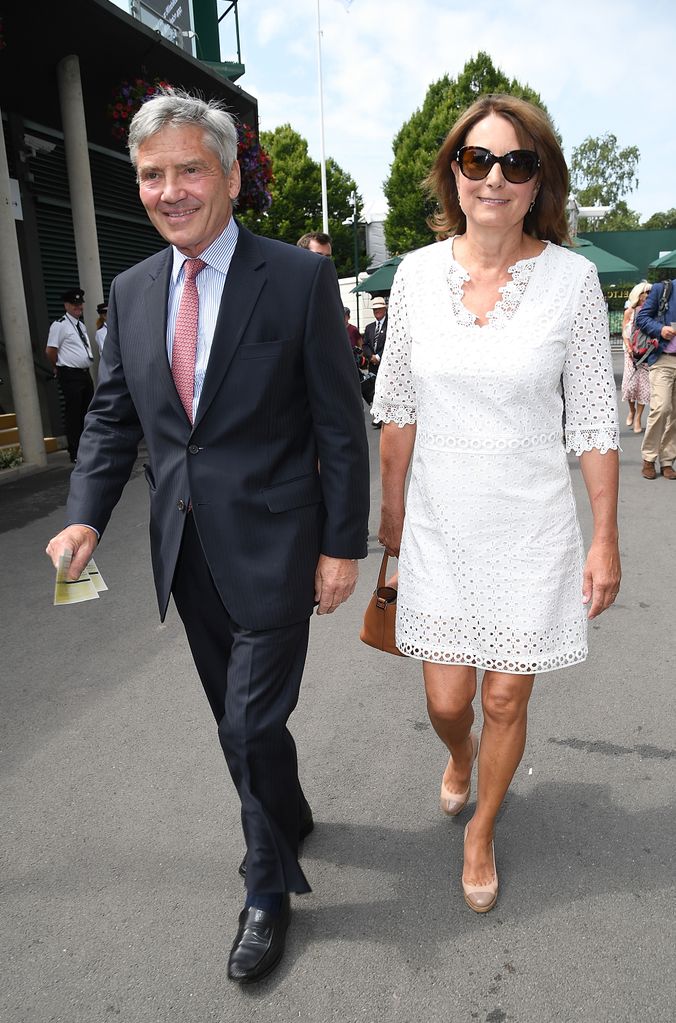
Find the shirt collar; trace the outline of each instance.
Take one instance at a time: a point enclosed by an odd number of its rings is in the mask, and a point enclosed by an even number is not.
[[[237,240],[239,229],[235,217],[231,216],[227,225],[223,231],[207,249],[200,254],[200,258],[209,266],[225,274],[229,267]],[[173,246],[172,284],[176,284],[184,264],[189,257]]]

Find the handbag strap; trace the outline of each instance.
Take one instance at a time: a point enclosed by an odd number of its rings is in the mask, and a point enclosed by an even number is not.
[[[386,551],[384,551],[383,554],[381,565],[378,577],[377,588],[384,587],[387,574],[388,557],[389,557]]]

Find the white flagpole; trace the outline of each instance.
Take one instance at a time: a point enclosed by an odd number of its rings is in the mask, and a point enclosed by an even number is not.
[[[324,233],[328,233],[328,203],[326,173],[324,127],[323,98],[322,65],[321,42],[320,0],[317,0],[317,38],[318,72],[319,103],[320,119],[320,157],[322,204],[322,221]]]

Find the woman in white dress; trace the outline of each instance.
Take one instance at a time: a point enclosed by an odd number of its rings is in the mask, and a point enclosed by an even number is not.
[[[498,883],[493,844],[495,817],[524,751],[528,703],[535,675],[585,660],[587,621],[612,604],[619,590],[620,566],[616,517],[619,431],[606,308],[593,263],[559,246],[566,238],[567,167],[548,119],[539,108],[511,96],[483,96],[458,120],[442,146],[427,183],[440,208],[433,226],[442,241],[408,255],[399,267],[391,294],[388,337],[371,414],[383,423],[381,447],[382,497],[379,541],[391,555],[400,555],[396,645],[405,653],[422,661],[430,720],[451,754],[441,784],[441,808],[455,817],[469,801],[471,769],[478,752],[478,790],[475,812],[465,830],[462,888],[469,907],[484,913],[496,904]],[[593,512],[593,539],[585,559],[565,451],[577,452]],[[483,669],[482,704],[484,722],[480,742],[472,730],[477,669]],[[412,472],[406,500],[405,481],[412,458]]]

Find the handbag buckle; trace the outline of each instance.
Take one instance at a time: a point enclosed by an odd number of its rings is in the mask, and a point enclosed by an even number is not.
[[[392,587],[382,586],[384,587],[378,587],[375,592],[375,601],[376,605],[380,610],[384,610],[390,605],[396,602],[397,596],[397,591]]]

